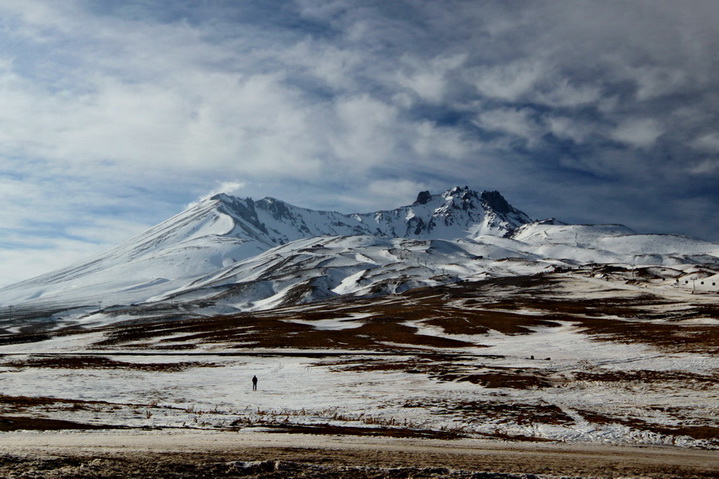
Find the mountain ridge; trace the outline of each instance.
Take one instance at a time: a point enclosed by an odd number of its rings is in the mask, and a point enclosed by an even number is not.
[[[641,235],[622,225],[568,225],[554,219],[535,221],[512,205],[497,191],[478,191],[465,187],[456,187],[439,194],[420,191],[414,203],[391,210],[350,214],[301,208],[271,197],[256,200],[220,194],[207,198],[103,254],[54,272],[0,289],[0,304],[55,302],[73,306],[92,303],[119,304],[171,301],[199,301],[220,306],[220,311],[253,310],[344,295],[369,296],[395,293],[415,287],[519,274],[531,274],[590,263],[606,263],[674,265],[719,262],[719,245],[694,239],[665,235]]]
[[[469,235],[491,234],[508,235],[516,228],[533,220],[528,215],[513,207],[496,191],[483,191],[479,193],[465,186],[452,188],[439,195],[432,195],[428,192],[421,192],[413,204],[389,210],[380,210],[375,212],[346,214],[330,211],[313,210],[295,206],[269,196],[257,201],[248,198],[242,199],[225,194],[218,194],[208,200],[220,202],[220,209],[236,220],[239,229],[264,242],[276,245],[307,237],[360,235],[444,239],[457,239]]]

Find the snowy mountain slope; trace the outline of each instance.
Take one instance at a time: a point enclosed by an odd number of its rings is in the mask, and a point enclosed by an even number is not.
[[[421,192],[414,204],[387,211],[349,215],[333,212],[311,210],[294,206],[273,198],[265,198],[261,200],[241,199],[221,194],[210,199],[218,202],[218,209],[236,221],[236,228],[232,236],[245,236],[274,245],[309,237],[362,235],[396,237],[446,239],[470,238],[485,234],[508,235],[516,228],[532,221],[527,215],[509,205],[500,193],[486,191],[479,193],[468,188],[456,187],[439,195],[432,195],[428,192]]]
[[[560,257],[564,253],[578,262],[641,264],[653,264],[714,263],[719,255],[719,245],[685,236],[653,234],[639,234],[622,225],[568,225],[549,222],[534,222],[520,227],[511,235],[512,239],[531,245],[540,256]]]
[[[67,268],[4,288],[0,292],[0,300],[3,304],[31,301],[48,301],[80,303],[91,303],[103,300],[128,303],[142,300],[186,283],[194,277],[266,250],[269,246],[254,239],[230,236],[236,225],[228,216],[221,213],[213,202],[203,202],[167,220],[105,253]]]
[[[510,206],[498,192],[478,192],[458,187],[439,195],[421,194],[414,204],[390,211],[347,215],[335,212],[316,211],[298,207],[270,198],[257,201],[220,194],[199,203],[104,254],[65,269],[1,289],[0,304],[12,304],[33,301],[81,303],[95,303],[99,301],[122,303],[140,302],[190,284],[196,279],[223,267],[257,255],[277,245],[300,239],[321,236],[359,235],[434,238],[462,238],[479,233],[507,235],[516,227],[531,220],[526,215]]]
[[[460,242],[452,240],[422,240],[366,236],[306,238],[274,248],[255,257],[242,261],[201,278],[192,283],[155,300],[186,300],[209,299],[240,310],[266,309],[275,306],[309,302],[341,295],[372,296],[397,293],[421,286],[432,286],[454,282],[486,272],[494,261],[519,254],[498,246],[470,241]],[[550,264],[537,262],[531,272],[536,272],[550,268]]]
[[[640,235],[621,225],[568,225],[553,221],[536,222],[510,205],[498,192],[477,192],[466,188],[454,188],[436,196],[422,191],[413,204],[393,210],[351,215],[300,208],[269,197],[258,201],[221,194],[201,202],[102,255],[62,270],[1,289],[0,304],[54,303],[68,305],[127,304],[151,301],[212,301],[222,310],[253,310],[330,298],[340,295],[373,296],[468,279],[532,273],[592,263],[606,263],[664,265],[719,263],[719,245],[679,236]]]
[[[465,240],[425,240],[363,236],[313,238],[300,240],[274,248],[262,254],[223,268],[154,300],[209,300],[233,310],[251,310],[316,301],[340,295],[373,296],[396,293],[422,286],[431,286],[481,278],[532,274],[588,264],[610,264],[671,266],[710,262],[719,265],[715,244],[675,236],[627,234],[628,228],[601,225],[572,227],[557,225],[554,232],[544,230],[553,243],[536,241],[537,235],[522,238],[535,242],[487,235]]]

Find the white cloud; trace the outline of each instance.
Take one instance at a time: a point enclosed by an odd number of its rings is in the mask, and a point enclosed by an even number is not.
[[[480,114],[477,118],[476,123],[479,127],[488,130],[506,133],[522,138],[531,143],[536,142],[544,130],[532,117],[531,111],[524,109],[518,109],[508,108],[502,109],[490,110]]]
[[[637,148],[647,148],[653,146],[657,139],[665,132],[659,121],[652,119],[646,119],[638,118],[636,119],[629,119],[621,122],[610,134],[613,139]]]
[[[0,113],[0,154],[15,154],[71,163],[85,163],[97,168],[101,160],[154,169],[221,170],[241,171],[245,174],[303,176],[317,173],[316,158],[321,155],[317,132],[322,130],[323,106],[311,104],[288,83],[282,71],[258,72],[263,53],[249,49],[248,57],[238,57],[231,44],[215,44],[203,40],[201,32],[184,24],[162,25],[92,17],[81,13],[77,15],[90,27],[73,31],[43,33],[59,44],[77,42],[93,46],[74,53],[68,50],[60,53],[81,55],[82,65],[74,67],[59,65],[49,72],[54,80],[47,86],[6,67],[0,82],[0,95],[7,99]],[[55,83],[73,83],[78,79],[83,87],[68,90],[61,94],[53,90]],[[32,26],[49,19],[49,15],[31,15]]]
[[[78,238],[78,242],[95,244],[98,249],[110,247],[137,235],[148,229],[148,225],[127,219],[123,219],[108,217],[100,217],[87,224],[79,225],[71,225],[65,229],[66,233],[72,237]]]
[[[219,182],[216,188],[205,194],[199,197],[194,201],[188,204],[187,208],[193,207],[202,201],[206,200],[218,194],[223,193],[235,196],[239,195],[246,187],[246,182],[238,181],[227,181],[223,182]]]
[[[480,151],[481,147],[475,142],[469,140],[461,132],[451,128],[441,127],[427,120],[416,125],[412,137],[412,147],[414,152],[423,158],[434,161],[446,161],[459,160],[471,157]]]
[[[374,207],[378,209],[390,209],[409,204],[413,202],[420,191],[424,191],[430,189],[428,183],[402,179],[394,180],[376,180],[371,182],[367,187],[367,201],[366,207]]]
[[[705,134],[697,138],[691,142],[691,146],[696,149],[701,151],[713,153],[719,153],[719,133],[712,132],[712,133]]]
[[[719,159],[705,159],[700,161],[694,165],[690,167],[688,171],[693,175],[702,175],[713,174],[719,172]]]
[[[359,88],[358,81],[354,73],[364,68],[365,55],[361,50],[329,44],[316,40],[306,38],[294,45],[289,46],[286,50],[278,52],[278,59],[287,67],[295,68],[336,91],[347,91]]]
[[[0,5],[0,10],[10,17],[17,17],[21,19],[20,32],[28,36],[43,38],[47,35],[51,34],[51,30],[66,33],[76,32],[78,28],[82,28],[84,24],[82,20],[85,16],[81,10],[77,1],[71,0],[60,2],[49,2],[41,0],[25,0],[21,2],[10,0],[1,0]]]
[[[472,73],[475,86],[481,94],[488,97],[511,101],[516,101],[533,91],[536,86],[546,75],[546,64],[536,60],[522,60],[511,63],[489,67],[476,67]]]
[[[596,126],[584,121],[580,121],[574,118],[558,116],[552,116],[547,119],[547,124],[549,131],[559,138],[569,139],[578,144],[581,144],[588,140],[591,135],[601,133],[601,129]]]
[[[440,56],[427,60],[420,58],[405,56],[402,60],[403,67],[397,75],[397,83],[409,89],[423,100],[433,104],[439,104],[444,101],[450,87],[451,76],[464,65],[468,54],[456,54],[449,56]]]
[[[601,99],[601,89],[596,85],[578,85],[572,84],[566,77],[562,79],[543,90],[536,93],[532,99],[541,104],[558,107],[576,107],[594,104]]]
[[[401,138],[397,133],[397,128],[401,128],[396,107],[377,100],[365,94],[336,100],[335,111],[338,123],[335,135],[330,137],[333,156],[341,159],[346,167],[354,171],[361,170],[383,163],[390,159],[395,151]]]
[[[631,69],[628,75],[634,78],[637,84],[637,100],[644,101],[675,92],[684,90],[688,86],[689,76],[688,72],[681,70],[670,68],[650,67],[645,66]]]

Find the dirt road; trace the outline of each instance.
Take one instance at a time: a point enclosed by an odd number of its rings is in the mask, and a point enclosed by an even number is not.
[[[149,432],[38,433],[18,432],[0,434],[0,477],[20,477],[46,478],[65,477],[92,478],[171,477],[251,477],[274,478],[297,477],[351,477],[355,479],[393,477],[476,477],[513,478],[531,474],[541,477],[577,477],[610,478],[644,477],[659,478],[706,478],[719,476],[719,454],[715,451],[659,448],[523,443],[509,443],[462,440],[451,441],[339,436],[319,436],[257,432],[221,433]]]

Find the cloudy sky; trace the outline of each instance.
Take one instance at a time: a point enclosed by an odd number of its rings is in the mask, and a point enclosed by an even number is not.
[[[623,223],[641,232],[679,233],[719,242],[716,216],[719,196],[719,1],[678,1],[365,0],[0,0],[0,285],[37,275],[106,249],[181,211],[195,200],[216,191],[257,198],[273,196],[303,207],[363,213],[412,203],[421,189],[438,193],[458,184],[501,191],[511,204],[535,218],[553,217],[576,223]]]

